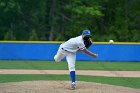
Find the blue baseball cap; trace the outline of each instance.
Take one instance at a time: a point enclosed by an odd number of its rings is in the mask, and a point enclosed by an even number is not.
[[[83,30],[82,34],[86,36],[91,36],[90,30]]]

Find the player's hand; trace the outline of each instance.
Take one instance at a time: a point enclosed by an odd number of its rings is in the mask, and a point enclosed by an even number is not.
[[[94,54],[94,57],[97,58],[98,56],[98,54]]]

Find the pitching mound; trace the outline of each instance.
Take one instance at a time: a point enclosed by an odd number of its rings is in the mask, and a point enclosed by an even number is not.
[[[85,82],[77,82],[77,89],[75,90],[69,90],[70,84],[70,82],[68,81],[22,81],[24,82],[4,83],[0,83],[0,93],[140,93],[140,89],[127,88],[127,87],[116,86],[104,84],[95,83]]]

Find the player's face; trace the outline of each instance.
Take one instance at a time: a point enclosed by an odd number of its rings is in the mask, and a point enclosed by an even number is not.
[[[85,40],[87,40],[91,37],[89,36],[83,36],[84,41]]]

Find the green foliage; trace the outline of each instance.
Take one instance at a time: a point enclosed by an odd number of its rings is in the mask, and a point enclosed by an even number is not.
[[[15,36],[13,35],[13,31],[9,31],[5,34],[4,39],[5,40],[16,40]]]
[[[93,6],[91,6],[90,3],[86,5],[82,2],[84,1],[79,1],[80,4],[75,4],[74,2],[69,4],[69,5],[66,6],[66,8],[69,8],[72,12],[82,15],[90,15],[94,16],[97,15],[95,16],[99,15],[98,16],[102,15],[101,11],[99,11],[101,7],[97,6],[99,5]]]
[[[16,40],[29,40],[30,33],[32,32],[32,29],[35,29],[38,34],[39,41],[40,40],[55,40],[59,41],[60,40],[64,41],[70,38],[75,36],[80,35],[83,29],[89,29],[93,35],[92,39],[95,41],[107,41],[110,39],[112,39],[116,41],[126,41],[139,42],[140,40],[140,25],[139,27],[140,21],[140,9],[139,4],[140,6],[140,0],[0,0],[0,32],[1,32],[0,36],[0,40],[4,40],[4,36],[8,33],[4,32],[9,30],[14,31],[14,35],[16,38]],[[22,36],[24,33],[24,37]]]
[[[39,39],[35,30],[32,30],[31,35],[29,39],[31,41],[38,41]]]
[[[139,31],[138,31],[134,29],[134,30],[131,31],[131,40],[134,41],[139,42],[140,40],[139,39],[140,35]]]

